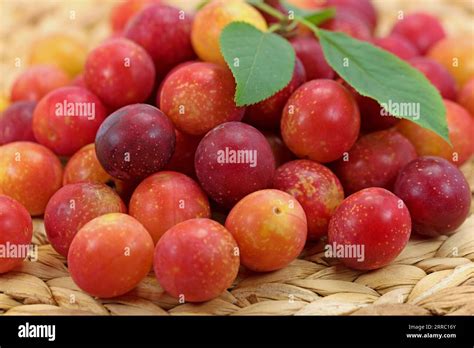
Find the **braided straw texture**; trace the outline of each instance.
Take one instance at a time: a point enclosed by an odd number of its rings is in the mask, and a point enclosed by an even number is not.
[[[0,313],[7,315],[352,315],[474,315],[474,216],[471,215],[453,236],[428,239],[413,236],[406,248],[393,263],[377,271],[361,272],[346,268],[333,259],[325,259],[323,242],[308,247],[300,257],[284,269],[272,273],[257,274],[242,270],[232,287],[218,298],[202,304],[180,303],[165,292],[151,273],[131,292],[125,296],[104,300],[91,297],[76,286],[69,275],[65,259],[54,251],[48,243],[42,221],[38,219],[34,221],[34,234],[33,243],[37,245],[38,259],[34,261],[27,260],[14,271],[0,276]],[[21,57],[26,43],[33,36],[59,28],[63,29],[63,22],[56,20],[71,2],[36,1],[34,8],[21,6],[22,1],[0,0],[0,6],[11,14],[0,33],[2,42],[10,41],[15,49],[2,52],[2,57]],[[471,0],[461,1],[425,0],[414,1],[398,0],[376,0],[375,3],[381,15],[379,31],[385,34],[400,9],[411,10],[421,9],[434,13],[442,19],[450,34],[467,34],[472,36],[474,32]],[[77,3],[82,11],[90,11],[91,16],[83,17],[84,23],[79,23],[81,34],[96,38],[92,43],[100,41],[107,33],[105,20],[111,2],[84,0]],[[1,67],[5,77],[0,88],[5,91],[18,71],[11,72],[9,59],[5,59]],[[462,167],[474,193],[474,160]],[[14,26],[20,26],[13,35],[8,28]],[[20,8],[28,18],[19,18]]]

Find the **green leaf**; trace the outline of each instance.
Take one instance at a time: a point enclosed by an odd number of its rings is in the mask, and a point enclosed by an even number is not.
[[[334,17],[336,12],[335,8],[330,7],[317,11],[309,11],[295,6],[291,4],[286,1],[282,0],[281,3],[285,9],[292,12],[296,17],[300,17],[311,23],[315,25],[319,25],[324,22]]]
[[[268,32],[263,32],[249,24],[241,22],[234,22],[225,27],[220,37],[220,43],[221,51],[234,76],[237,85],[235,97],[236,104],[239,106],[252,105],[268,98],[284,88],[290,81],[293,74],[295,62],[295,53],[290,43],[278,35]]]
[[[313,28],[318,37],[323,49],[324,54],[329,64],[341,77],[361,94],[376,99],[382,106],[392,106],[392,109],[387,108],[390,114],[413,121],[423,127],[432,130],[449,142],[449,139],[445,108],[442,98],[437,90],[426,78],[423,74],[404,61],[390,53],[365,42],[354,39],[342,33]]]
[[[311,13],[303,17],[306,20],[311,23],[315,25],[319,25],[330,19],[334,17],[337,11],[333,8],[326,8],[326,9],[316,12]]]

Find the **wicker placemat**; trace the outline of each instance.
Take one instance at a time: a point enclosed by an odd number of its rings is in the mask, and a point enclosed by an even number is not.
[[[308,247],[300,258],[281,271],[254,275],[242,269],[233,287],[216,299],[202,304],[183,304],[166,294],[151,273],[128,295],[108,300],[96,299],[81,291],[69,276],[65,259],[54,251],[47,241],[42,220],[35,220],[34,243],[37,247],[38,260],[25,262],[13,272],[0,276],[0,312],[9,315],[241,315],[347,315],[351,314],[424,315],[474,315],[474,216],[470,216],[457,233],[449,237],[423,239],[413,236],[407,247],[391,265],[372,272],[361,272],[348,269],[333,260],[324,258],[323,242]],[[32,0],[0,0],[2,11],[0,39],[7,44],[1,48],[1,77],[0,93],[5,94],[12,80],[21,69],[12,70],[13,57],[26,57],[29,43],[38,35],[56,30],[68,30],[85,39],[91,46],[107,36],[107,14],[111,6],[109,1],[87,0],[66,2],[45,0],[35,1],[35,7],[30,7]],[[399,9],[410,11],[421,8],[435,14],[442,19],[450,34],[474,35],[474,25],[471,0],[450,1],[444,0],[374,0],[380,14],[379,32],[386,32]],[[90,12],[92,16],[78,16],[78,22],[65,27],[63,16],[72,3],[80,13]],[[462,167],[474,193],[474,160]]]

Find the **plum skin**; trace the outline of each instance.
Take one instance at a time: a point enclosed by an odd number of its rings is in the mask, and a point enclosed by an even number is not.
[[[32,239],[33,229],[32,220],[27,210],[17,201],[7,196],[0,194],[0,245],[6,246],[8,242],[11,246],[15,246],[21,248],[30,244]],[[0,274],[7,272],[11,270],[22,263],[23,258],[17,257],[2,257],[0,260]]]
[[[295,90],[306,81],[306,76],[305,69],[300,60],[296,58],[293,76],[287,86],[272,96],[254,105],[247,107],[244,118],[244,122],[248,123],[260,129],[265,129],[270,130],[275,129],[279,129],[282,111],[288,99]]]
[[[460,91],[457,100],[457,102],[469,112],[472,117],[474,117],[474,77],[473,77],[466,83]]]
[[[212,63],[194,62],[196,63],[183,64],[167,76],[161,88],[160,95],[160,107],[163,111],[172,121],[178,130],[187,134],[198,136],[202,136],[215,127],[225,122],[234,121],[239,121],[244,117],[245,108],[237,107],[234,100],[235,86],[235,81],[231,71],[227,68]]]
[[[63,185],[73,184],[81,182],[98,183],[106,184],[116,190],[121,196],[126,193],[129,185],[126,183],[114,178],[107,173],[100,163],[97,157],[94,143],[85,146],[75,153],[68,161],[64,168],[63,181]]]
[[[350,149],[357,139],[360,128],[360,114],[356,103],[350,92],[343,85],[331,80],[321,79],[307,82],[297,89],[289,99],[283,113],[281,123],[281,131],[284,142],[292,152],[301,158],[308,158],[315,161],[324,163],[333,161],[342,156],[344,152]]]
[[[408,15],[404,18],[396,23],[393,28],[391,33],[403,36],[413,44],[416,46],[420,53],[424,55],[433,45],[446,36],[446,34],[441,24],[438,19],[429,14],[420,12]]]
[[[283,191],[272,189],[266,189],[249,194],[236,204],[227,217],[225,225],[235,239],[239,247],[242,265],[253,271],[262,272],[274,271],[285,267],[301,253],[307,238],[307,221],[303,208],[293,196]]]
[[[329,221],[335,210],[344,199],[344,191],[337,177],[326,167],[310,160],[296,160],[287,163],[278,168],[273,179],[273,188],[284,191],[294,196],[302,206],[306,214],[308,225],[308,239],[315,240],[320,238],[327,234],[327,230]]]
[[[191,15],[185,13],[174,7],[154,3],[145,7],[127,23],[123,36],[135,42],[147,51],[154,63],[158,79],[163,78],[169,70],[180,63],[191,60],[195,57],[190,38],[191,34],[192,20]]]
[[[58,88],[68,85],[70,81],[68,75],[57,67],[53,65],[35,65],[28,68],[16,78],[11,90],[11,101],[18,101],[25,100],[34,101],[38,101],[50,92]]]
[[[307,81],[321,78],[326,79],[330,79],[334,78],[335,74],[334,70],[330,67],[325,58],[320,43],[313,37],[298,36],[290,40],[290,42],[294,49],[297,56],[301,61],[304,67],[306,74]]]
[[[62,87],[51,92],[41,99],[34,110],[32,127],[35,137],[39,143],[47,147],[60,156],[70,156],[80,149],[84,146],[94,141],[97,131],[107,115],[107,110],[97,96],[92,93],[87,89],[79,87]],[[58,105],[66,104],[62,114],[58,114]],[[71,115],[69,109],[70,105],[74,106],[74,111]],[[79,105],[88,105],[80,110]],[[86,115],[86,111],[92,113]]]
[[[129,207],[131,215],[144,225],[156,244],[165,232],[175,225],[183,221],[195,218],[210,218],[211,214],[209,203],[207,197],[197,183],[193,180],[185,175],[180,173],[169,171],[162,171],[151,176],[142,181],[135,190],[131,198]]]
[[[264,135],[252,126],[239,122],[227,122],[213,129],[200,142],[195,155],[195,166],[198,179],[205,192],[220,205],[226,208],[230,208],[246,195],[252,192],[270,187],[275,168],[275,162],[272,150]],[[253,154],[256,162],[254,167],[251,163],[230,163],[230,160],[219,164],[219,153],[225,153],[226,148],[231,151],[247,150],[249,154]]]
[[[0,147],[0,192],[16,200],[24,206],[32,216],[37,216],[42,215],[47,204],[51,196],[61,187],[63,171],[59,159],[47,148],[39,144],[28,142],[13,142]]]
[[[455,100],[458,94],[456,82],[449,72],[440,64],[434,60],[429,58],[423,57],[416,57],[409,60],[409,63],[414,67],[423,73],[426,77],[438,90],[443,98],[451,100]]]
[[[267,31],[267,26],[266,21],[260,13],[252,6],[241,0],[215,0],[208,3],[201,9],[197,13],[194,19],[191,34],[191,39],[193,47],[195,51],[201,60],[226,66],[226,63],[221,53],[219,39],[223,29],[229,24],[236,21],[250,24],[262,31]]]
[[[431,47],[426,56],[433,59],[445,67],[455,79],[461,89],[473,75],[474,77],[474,43],[469,36],[461,36],[459,37],[448,37],[441,40]],[[453,60],[455,57],[459,64],[453,64]]]
[[[116,111],[107,118],[98,130],[95,143],[97,157],[102,166],[111,176],[124,181],[133,181],[140,180],[162,169],[169,161],[174,151],[175,145],[175,131],[171,122],[158,108],[145,104],[132,104],[124,107]]]
[[[67,258],[69,271],[73,280],[81,289],[94,296],[102,298],[109,298],[122,295],[133,289],[150,271],[153,261],[153,242],[151,237],[144,227],[131,216],[120,213],[111,213],[96,218],[90,221],[80,229],[72,241]]]
[[[400,121],[397,125],[397,130],[408,139],[412,142],[419,156],[438,156],[449,160],[459,166],[467,161],[474,152],[474,139],[471,134],[474,134],[474,120],[471,116],[468,111],[458,104],[449,100],[444,100],[449,136],[452,146],[437,134],[430,130],[424,128],[415,123],[405,119]]]
[[[367,134],[359,138],[358,140],[348,153],[348,157],[339,159],[334,165],[334,169],[344,188],[346,194],[351,194],[365,188],[374,187],[382,187],[391,190],[399,172],[403,167],[417,157],[415,148],[409,140],[395,130],[390,129]]]
[[[94,93],[108,106],[115,109],[131,104],[145,102],[152,92],[155,81],[155,68],[152,60],[144,48],[132,41],[124,38],[116,38],[107,40],[95,48],[88,54],[85,66],[84,79],[88,88]]]
[[[412,161],[400,172],[394,187],[394,191],[406,204],[410,212],[413,223],[413,229],[416,233],[429,236],[450,235],[463,223],[468,216],[472,199],[468,183],[461,171],[455,166],[443,158],[432,156],[424,156]]]
[[[237,275],[239,267],[239,253],[237,244],[231,234],[221,224],[209,219],[192,219],[177,224],[166,232],[156,245],[154,255],[154,271],[159,282],[168,293],[174,297],[182,299],[187,302],[201,302],[210,300],[217,297],[224,291],[231,286]]]
[[[398,256],[407,244],[410,236],[412,225],[409,211],[402,200],[389,191],[382,188],[368,188],[357,192],[345,199],[337,209],[330,221],[328,232],[328,245],[345,246],[358,246],[363,247],[363,259],[346,255],[339,260],[346,266],[358,270],[372,270],[386,266]]]
[[[8,106],[0,115],[0,145],[17,141],[25,141],[36,142],[32,127],[32,123],[33,113],[36,106],[36,101],[18,101],[20,102],[15,102]]]
[[[110,213],[126,213],[126,207],[120,198],[112,189],[107,186],[102,184],[84,183],[77,183],[64,186],[53,195],[46,206],[44,217],[44,224],[48,239],[55,250],[60,254],[66,257],[71,243],[74,237],[80,229],[85,224],[95,218]]]

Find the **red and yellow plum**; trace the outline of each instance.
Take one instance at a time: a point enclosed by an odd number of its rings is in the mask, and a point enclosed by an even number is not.
[[[81,148],[86,145],[94,141],[97,131],[107,115],[107,111],[98,97],[85,88],[77,87],[63,87],[52,92],[45,96],[37,105],[33,117],[33,130],[35,137],[39,143],[47,147],[53,151],[58,155],[65,156],[71,156]]]
[[[327,232],[329,221],[335,210],[344,199],[344,191],[338,179],[329,169],[322,165],[309,160],[297,160],[287,163],[277,169],[273,181],[273,188],[284,191],[295,197],[304,209],[307,218],[308,230],[308,239],[315,240],[325,236]]]
[[[159,104],[164,113],[171,119],[178,130],[191,135],[203,135],[215,127],[225,122],[234,121],[240,121],[243,117],[245,109],[237,107],[234,100],[235,86],[235,81],[231,71],[227,68],[211,63],[197,62],[183,65],[168,76],[162,85]]]
[[[82,227],[74,238],[70,246],[67,259],[69,271],[74,282],[83,290],[93,296],[104,298],[109,298],[122,295],[133,289],[150,271],[153,261],[153,241],[146,229],[136,220],[128,215],[120,213],[111,213],[95,218]]]
[[[31,215],[35,216],[42,215],[51,196],[61,187],[62,179],[62,167],[60,161],[50,150],[43,146],[35,143],[27,142],[13,142],[0,147],[0,191],[4,194],[16,200],[26,208]]]
[[[196,302],[206,301],[216,298],[231,286],[237,275],[239,268],[239,249],[232,235],[221,224],[209,219],[192,219],[177,224],[166,232],[156,245],[154,256],[154,270],[159,283],[170,295],[183,301]]]
[[[88,222],[97,217],[110,213],[126,213],[126,207],[120,198],[112,189],[107,186],[102,184],[84,183],[77,183],[64,186],[53,195],[47,204],[44,216],[44,222],[46,233],[51,244],[58,253],[66,257],[71,243],[74,237],[81,228]]]
[[[328,244],[326,252],[331,251],[331,257],[339,256],[340,261],[348,267],[359,270],[371,270],[380,268],[387,265],[396,258],[407,245],[411,232],[411,224],[410,213],[402,200],[390,192],[382,188],[366,188],[346,198],[338,208],[331,219],[328,232]],[[347,251],[340,255],[339,250]]]
[[[209,203],[207,197],[199,186],[195,181],[183,174],[177,172],[167,171],[162,171],[147,178],[138,185],[131,198],[129,207],[131,215],[144,225],[156,244],[166,231],[177,224],[183,221],[196,218],[209,218],[211,214]]]
[[[289,99],[283,113],[281,124],[281,131],[284,142],[293,153],[302,158],[307,158],[319,162],[330,162],[339,158],[350,149],[357,139],[360,127],[360,116],[358,107],[351,93],[342,85],[332,80],[322,79],[310,81],[301,86]]]
[[[305,244],[307,236],[307,222],[304,210],[294,197],[283,191],[270,189],[255,192],[242,199],[230,212],[226,220],[225,225],[238,243],[242,265],[254,271],[262,272],[278,270],[286,266],[300,254]]]

